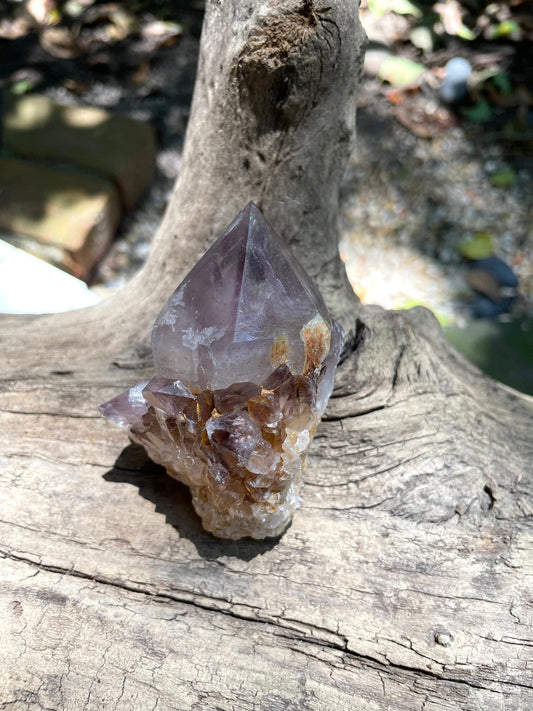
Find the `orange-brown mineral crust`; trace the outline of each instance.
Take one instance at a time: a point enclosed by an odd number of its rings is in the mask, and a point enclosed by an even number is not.
[[[330,349],[331,335],[331,329],[322,319],[317,318],[304,326],[301,333],[301,336],[304,343],[305,352],[304,373],[308,373],[320,367]]]
[[[282,336],[277,338],[271,348],[270,354],[270,358],[273,365],[277,366],[287,362],[289,354],[289,346],[288,341],[286,336]]]
[[[132,430],[132,437],[145,447],[148,453],[167,468],[168,473],[190,487],[194,505],[206,529],[220,537],[236,539],[246,535],[257,538],[279,535],[287,525],[299,501],[306,452],[319,419],[312,407],[316,396],[316,377],[294,376],[284,364],[273,371],[261,387],[250,383],[238,383],[219,391],[205,390],[187,399],[176,395],[173,416],[151,405],[142,419],[142,428]],[[157,404],[148,384],[145,394],[147,400]],[[165,401],[167,412],[170,403]]]

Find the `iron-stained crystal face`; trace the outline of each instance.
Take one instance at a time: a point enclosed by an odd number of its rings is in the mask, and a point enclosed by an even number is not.
[[[103,404],[99,412],[116,423],[129,428],[133,439],[143,445],[153,460],[165,466],[169,474],[190,486],[194,505],[206,529],[218,536],[228,538],[277,536],[286,527],[299,503],[305,455],[333,387],[334,372],[343,344],[343,330],[330,316],[317,289],[255,205],[251,202],[232,222],[173,293],[155,321],[152,337],[156,376]]]

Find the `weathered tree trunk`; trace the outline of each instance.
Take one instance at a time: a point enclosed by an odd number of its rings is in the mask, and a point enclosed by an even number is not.
[[[259,709],[266,711],[286,709],[529,709],[533,708],[531,591],[533,587],[531,546],[533,401],[487,379],[447,346],[433,316],[422,308],[399,314],[360,305],[349,290],[338,255],[335,223],[338,189],[354,132],[354,97],[364,41],[352,0],[333,0],[326,4],[280,0],[210,0],[205,21],[198,78],[180,179],[146,267],[120,294],[94,308],[58,316],[2,319],[1,524],[0,709]],[[214,236],[250,198],[255,200],[319,283],[330,306],[350,334],[347,356],[339,369],[337,387],[312,448],[302,506],[289,530],[278,540],[226,542],[203,533],[185,488],[162,473],[128,438],[97,415],[95,406],[150,373],[149,329],[158,309]]]

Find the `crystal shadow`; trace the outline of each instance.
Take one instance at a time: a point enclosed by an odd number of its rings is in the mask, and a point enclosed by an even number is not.
[[[175,529],[181,538],[187,539],[193,543],[200,557],[206,560],[214,560],[221,557],[232,557],[248,562],[257,556],[273,549],[290,526],[279,536],[260,540],[245,538],[236,541],[218,538],[205,531],[198,515],[193,508],[189,488],[175,479],[168,476],[163,467],[154,463],[148,456],[142,446],[132,443],[127,446],[118,457],[113,468],[103,475],[104,480],[111,483],[127,483],[138,488],[139,495],[154,504],[156,513],[165,516],[165,521]]]

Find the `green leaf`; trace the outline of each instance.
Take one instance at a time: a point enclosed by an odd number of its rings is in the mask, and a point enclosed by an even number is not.
[[[390,57],[381,64],[378,74],[379,78],[390,83],[393,86],[397,88],[405,88],[413,84],[422,77],[425,71],[424,65],[412,61],[406,58],[400,57]]]
[[[494,39],[502,37],[506,37],[515,36],[516,39],[520,39],[521,35],[521,29],[519,25],[516,21],[512,20],[505,20],[497,25],[490,33],[490,38]]]
[[[34,87],[34,83],[30,80],[25,79],[21,79],[13,84],[11,88],[11,92],[16,95],[23,95],[31,91]]]
[[[367,0],[368,7],[371,13],[378,19],[384,15],[388,10],[403,15],[411,15],[417,18],[421,17],[423,13],[418,7],[408,0]]]
[[[394,13],[400,14],[411,15],[417,18],[422,17],[422,12],[419,7],[414,4],[408,0],[390,0],[390,8]]]
[[[418,299],[411,298],[396,306],[394,306],[394,310],[400,311],[403,310],[409,310],[418,306],[422,306],[432,311],[435,316],[439,322],[443,327],[451,325],[452,321],[451,317],[446,314],[441,314],[434,310],[428,303]]]
[[[510,94],[512,90],[511,82],[509,75],[505,72],[499,72],[492,77],[492,81],[500,93],[505,94]]]
[[[477,123],[483,123],[489,121],[492,116],[492,108],[486,99],[482,98],[477,101],[471,108],[464,109],[463,113],[468,120]]]
[[[493,174],[489,177],[491,184],[495,186],[504,188],[509,187],[514,184],[516,179],[516,175],[512,168],[508,167],[504,167]]]
[[[464,40],[470,41],[474,40],[478,36],[474,32],[464,25],[460,25],[456,31],[457,36]]]
[[[458,247],[460,254],[465,258],[473,260],[482,259],[491,256],[493,253],[493,239],[491,234],[483,231],[478,231],[472,239],[466,240],[460,243]]]

